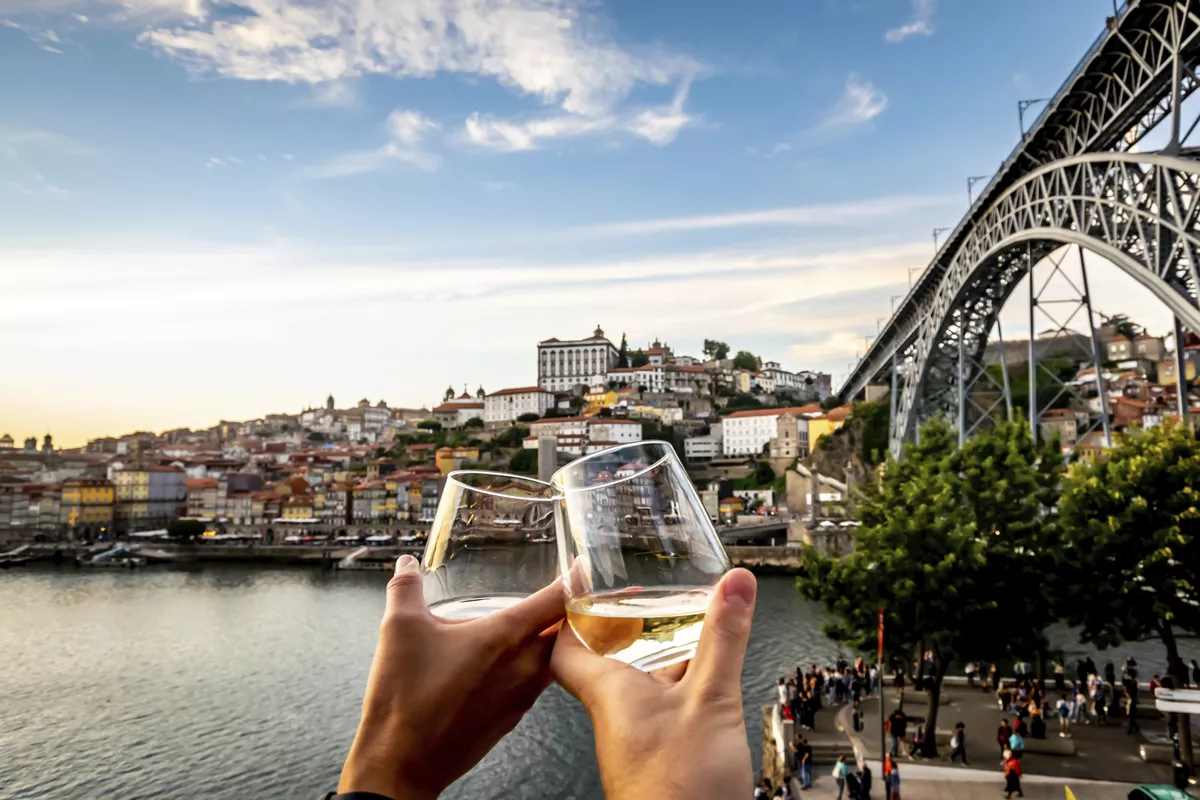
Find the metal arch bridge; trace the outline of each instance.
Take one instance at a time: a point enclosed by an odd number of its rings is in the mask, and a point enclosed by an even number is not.
[[[1038,360],[1032,326],[1040,298],[1035,267],[1060,271],[1062,245],[1079,245],[1081,285],[1075,284],[1078,311],[1086,310],[1091,359],[1100,382],[1100,349],[1094,329],[1084,250],[1100,255],[1144,285],[1175,314],[1177,342],[1184,327],[1200,333],[1200,276],[1200,163],[1184,145],[1200,122],[1199,116],[1185,128],[1185,102],[1200,86],[1200,0],[1131,0],[1107,21],[1106,28],[971,206],[838,391],[843,402],[862,394],[869,383],[890,383],[892,410],[891,452],[896,456],[924,419],[940,414],[957,421],[961,441],[994,416],[1001,404],[1010,416],[1014,412],[1007,366],[1001,382],[982,368],[984,349],[1001,309],[1020,279],[1028,275],[1031,332],[1029,336],[1030,422],[1036,437],[1043,409],[1037,400]],[[1133,153],[1149,132],[1169,125],[1169,141],[1160,154]],[[1103,390],[1092,423],[1111,442],[1111,423]],[[1176,346],[1180,413],[1188,413],[1181,348]]]

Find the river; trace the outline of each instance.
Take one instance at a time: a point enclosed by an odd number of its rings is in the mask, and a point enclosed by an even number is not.
[[[0,644],[3,699],[0,730],[0,798],[122,798],[291,800],[316,797],[335,787],[341,763],[353,735],[383,603],[384,574],[221,568],[197,570],[13,570],[0,574]],[[445,796],[461,800],[600,800],[589,720],[573,699],[551,686],[515,731]],[[759,599],[743,682],[748,731],[756,764],[760,756],[758,705],[771,699],[774,680],[797,663],[830,662],[839,651],[820,633],[820,610],[797,596],[791,577],[760,577]],[[1156,645],[1137,645],[1133,651],[1146,668],[1163,660]]]

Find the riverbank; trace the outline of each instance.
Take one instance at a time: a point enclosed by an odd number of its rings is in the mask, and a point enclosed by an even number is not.
[[[278,545],[156,542],[142,545],[136,555],[146,557],[150,563],[207,564],[248,564],[326,567],[361,549],[355,546]],[[800,573],[802,549],[794,547],[732,546],[726,548],[734,566],[744,567],[762,575],[796,575]],[[80,547],[62,544],[33,544],[28,552],[29,563],[70,563],[78,557],[83,560],[103,551],[107,546]],[[421,557],[424,544],[371,548],[370,559],[378,561],[393,560],[406,552]]]

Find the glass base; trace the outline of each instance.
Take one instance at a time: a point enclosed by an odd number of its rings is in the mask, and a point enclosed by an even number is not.
[[[629,663],[634,667],[645,672],[651,672],[689,660],[694,657],[697,646],[693,643],[661,651]]]
[[[493,594],[453,598],[436,602],[428,607],[430,612],[440,618],[450,620],[464,620],[480,618],[516,605],[526,598],[528,594],[512,593],[497,593]]]

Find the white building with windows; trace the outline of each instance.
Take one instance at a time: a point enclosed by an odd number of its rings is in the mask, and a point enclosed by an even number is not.
[[[598,325],[592,336],[581,340],[560,340],[553,338],[538,342],[538,385],[549,392],[566,392],[581,384],[587,386],[603,382],[609,370],[616,367],[619,356],[618,349],[606,338],[602,329]]]
[[[790,414],[804,420],[814,414],[818,415],[822,412],[818,406],[806,406],[802,407],[774,408],[743,411],[727,415],[722,419],[723,451],[724,456],[755,455],[762,454],[766,445],[776,438],[778,430],[778,420],[781,415]],[[805,424],[804,448],[807,448],[807,424]]]
[[[643,437],[641,424],[635,420],[604,418],[592,418],[588,424],[588,435],[590,440],[594,442],[612,442],[613,446],[623,444],[641,442]]]
[[[606,381],[617,386],[623,385],[633,387],[638,387],[648,392],[662,392],[666,388],[665,367],[648,364],[640,367],[614,368],[608,370]]]
[[[710,432],[706,435],[691,437],[684,440],[684,451],[685,459],[690,462],[710,461],[721,456],[723,437],[721,423],[714,423],[710,428]]]
[[[552,405],[554,398],[552,393],[538,386],[504,389],[485,396],[483,418],[486,423],[496,424],[516,421],[522,415],[532,413],[542,417]]]

